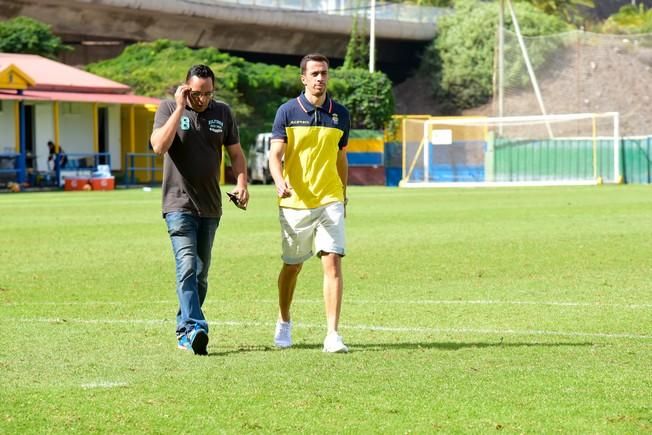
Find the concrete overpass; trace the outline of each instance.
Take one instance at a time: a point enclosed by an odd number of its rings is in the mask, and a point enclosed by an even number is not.
[[[340,59],[344,57],[351,29],[353,13],[369,16],[368,4],[357,8],[355,0],[0,0],[0,20],[22,15],[28,16],[50,24],[54,32],[76,48],[75,52],[64,55],[64,62],[82,64],[119,54],[125,45],[138,41],[147,41],[163,38],[182,40],[192,47],[215,47],[226,52],[237,52],[245,57],[286,56],[289,62],[308,52],[319,51],[334,59]],[[379,65],[414,65],[418,53],[435,35],[437,18],[446,13],[446,9],[381,3],[376,5],[376,34],[377,58]]]

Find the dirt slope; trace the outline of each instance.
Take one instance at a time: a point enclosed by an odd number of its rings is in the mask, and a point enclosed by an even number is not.
[[[612,45],[583,46],[581,52],[569,49],[558,54],[557,58],[537,74],[547,113],[609,112],[615,111],[620,113],[621,135],[626,136],[652,134],[652,49],[635,46],[623,38],[615,38]],[[397,113],[442,115],[446,114],[447,103],[433,99],[429,80],[414,76],[394,88]],[[504,100],[505,115],[528,115],[541,113],[531,87],[520,91],[507,92]],[[463,115],[482,115],[493,116],[497,114],[493,101],[480,107],[464,111]]]

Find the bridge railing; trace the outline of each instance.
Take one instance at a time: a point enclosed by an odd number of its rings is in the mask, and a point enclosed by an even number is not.
[[[369,18],[370,14],[370,6],[365,3],[364,7],[355,0],[211,0],[216,4],[235,4],[241,6],[267,8],[335,15],[351,16],[357,13]],[[438,18],[449,13],[450,9],[438,7],[400,4],[381,1],[376,3],[376,19],[418,23],[435,24]]]

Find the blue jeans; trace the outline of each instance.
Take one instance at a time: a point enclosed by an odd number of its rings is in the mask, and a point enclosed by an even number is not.
[[[220,218],[201,218],[187,212],[171,212],[164,215],[171,241],[176,264],[176,288],[179,305],[177,316],[177,336],[181,336],[191,331],[197,325],[208,332],[208,325],[202,311],[202,306],[207,294],[208,283],[207,278],[211,260],[211,252],[215,234],[219,225]]]

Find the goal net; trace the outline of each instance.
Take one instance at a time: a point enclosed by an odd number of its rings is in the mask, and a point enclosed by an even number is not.
[[[521,45],[516,33],[504,28],[504,50],[496,52],[497,59],[502,56],[504,63],[503,72],[504,80],[499,80],[498,59],[496,63],[494,97],[490,107],[482,113],[497,116],[520,116],[553,113],[618,112],[621,137],[649,136],[652,113],[652,86],[648,78],[652,67],[652,34],[622,35],[599,34],[583,31],[578,31],[542,36],[523,36]],[[533,78],[528,72],[524,58],[524,49],[530,60],[539,94],[537,99]]]
[[[401,128],[403,153],[401,187],[495,186],[500,185],[573,185],[621,182],[619,154],[619,113],[579,113],[577,114],[517,116],[509,117],[434,117],[427,119],[403,119]]]

